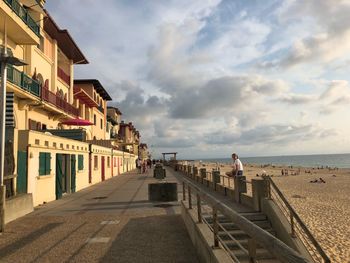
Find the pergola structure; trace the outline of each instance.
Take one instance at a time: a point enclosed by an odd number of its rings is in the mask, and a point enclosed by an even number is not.
[[[176,156],[177,152],[171,152],[167,153],[162,153],[163,157],[163,161],[165,161],[165,155],[173,155],[174,159],[175,160],[176,160]]]

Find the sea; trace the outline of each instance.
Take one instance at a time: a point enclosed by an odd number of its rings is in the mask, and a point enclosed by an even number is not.
[[[253,164],[264,165],[268,164],[275,165],[291,166],[312,167],[325,167],[350,168],[350,154],[321,154],[319,155],[302,155],[280,156],[275,156],[253,157],[240,157],[240,160],[245,164]],[[233,159],[229,158],[213,158],[211,159],[201,159],[201,161],[206,162],[231,163]]]

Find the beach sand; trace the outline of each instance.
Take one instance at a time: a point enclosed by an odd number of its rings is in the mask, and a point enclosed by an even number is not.
[[[265,173],[272,176],[274,181],[304,222],[309,228],[326,253],[330,258],[332,262],[343,263],[350,263],[350,169],[307,168],[289,167],[266,165],[250,165],[244,165],[244,175],[250,180],[261,174]],[[210,171],[214,168],[219,167],[222,175],[231,170],[230,165],[209,163],[204,163],[206,169]],[[321,178],[327,183],[310,183],[310,181]],[[288,176],[280,174],[282,169],[288,170]],[[200,163],[196,163],[196,167],[200,167]],[[249,192],[249,183],[248,185],[248,194]]]

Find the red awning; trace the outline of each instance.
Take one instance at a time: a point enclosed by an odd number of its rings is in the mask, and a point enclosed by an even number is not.
[[[68,125],[81,126],[89,126],[94,124],[89,121],[83,119],[77,118],[76,119],[72,119],[63,121],[62,124]]]

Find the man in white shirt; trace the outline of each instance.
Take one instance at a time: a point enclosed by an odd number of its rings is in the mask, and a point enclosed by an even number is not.
[[[235,153],[232,154],[233,163],[232,168],[233,168],[232,172],[233,176],[243,176],[243,167],[242,163],[239,159],[237,154]]]

